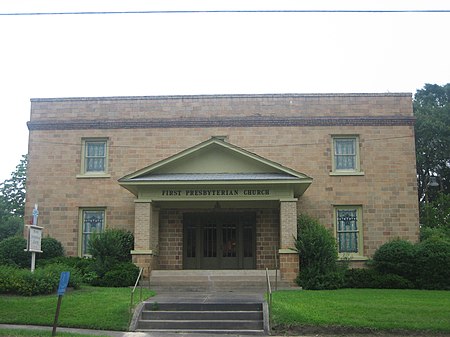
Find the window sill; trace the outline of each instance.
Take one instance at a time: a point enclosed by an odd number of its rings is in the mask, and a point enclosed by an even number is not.
[[[351,255],[339,254],[339,260],[359,261],[365,261],[369,260],[369,258],[364,256],[356,255]]]
[[[111,178],[111,175],[109,174],[104,173],[100,174],[80,174],[76,175],[77,180],[78,179],[82,179],[103,178]]]
[[[329,173],[330,176],[363,176],[365,175],[363,171],[346,172],[344,171],[340,172],[338,171],[334,171]]]

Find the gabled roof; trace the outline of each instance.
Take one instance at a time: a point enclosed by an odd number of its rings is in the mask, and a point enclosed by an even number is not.
[[[165,159],[125,176],[119,180],[120,185],[126,188],[136,195],[140,186],[200,185],[261,184],[294,184],[297,196],[303,193],[313,180],[306,175],[286,167],[229,143],[218,137],[214,137]]]

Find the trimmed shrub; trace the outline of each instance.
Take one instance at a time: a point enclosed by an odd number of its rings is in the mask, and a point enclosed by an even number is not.
[[[53,258],[48,260],[41,260],[37,261],[37,266],[42,267],[54,264],[61,264],[66,265],[76,270],[81,277],[82,282],[90,284],[93,280],[99,276],[94,272],[95,268],[94,269],[95,260],[90,258],[72,257],[65,257],[60,256],[60,257]]]
[[[363,268],[359,269],[358,267],[353,269],[348,269],[345,273],[345,278],[344,287],[349,288],[377,288],[377,280],[380,274],[376,270],[368,268],[368,269]]]
[[[312,290],[329,290],[342,288],[344,284],[344,272],[339,271],[323,273],[319,272],[313,268],[303,269],[300,273],[296,280],[299,285],[305,289]]]
[[[70,272],[70,276],[68,286],[75,289],[80,289],[82,282],[82,275],[78,269],[66,264],[62,263],[54,263],[38,270],[43,272],[46,275],[50,276],[54,276],[58,281],[58,285],[61,273],[62,272],[66,271]]]
[[[18,268],[6,265],[0,265],[0,293],[4,294],[13,293],[15,288],[16,283],[13,281],[16,279],[15,275],[17,274],[19,270]]]
[[[37,254],[37,259],[41,260],[45,260],[54,258],[64,256],[64,249],[61,243],[57,240],[51,237],[44,237],[41,241],[41,250],[44,252],[42,253]]]
[[[299,216],[297,224],[298,232],[296,243],[296,248],[300,256],[300,272],[297,278],[297,283],[305,289],[336,289],[342,287],[344,280],[343,272],[345,268],[339,268],[337,263],[338,255],[336,241],[332,233],[328,230],[315,219],[303,214]]]
[[[415,266],[414,266],[418,273],[416,281],[419,288],[426,289],[433,289],[450,290],[450,242],[445,239],[437,237],[433,237],[421,242],[417,245],[417,249],[415,259]]]
[[[315,219],[303,214],[299,216],[297,224],[298,228],[298,237],[296,243],[296,248],[300,255],[300,264],[302,268],[308,268],[313,267],[322,272],[335,271],[337,267],[338,251],[337,253],[336,241],[331,232],[322,225]]]
[[[407,279],[399,275],[393,274],[379,274],[376,280],[375,288],[390,289],[414,289],[415,287],[414,283]]]
[[[112,270],[108,271],[100,278],[93,280],[92,284],[94,285],[108,287],[125,287],[134,285],[139,274],[139,268],[131,262],[123,262],[116,265]]]
[[[18,236],[14,236],[5,239],[0,242],[0,264],[14,266],[24,268],[30,267],[31,263],[31,255],[28,251],[24,251],[27,247],[27,241],[22,237]]]
[[[98,277],[92,279],[92,285],[102,285],[106,283],[100,280],[109,272],[111,272],[116,269],[116,266],[124,262],[131,263],[131,251],[134,246],[134,237],[131,232],[117,229],[111,229],[95,235],[89,240],[89,250],[94,260],[90,270],[96,274],[91,274],[91,276],[97,275]]]
[[[89,241],[89,251],[93,258],[106,261],[109,260],[119,262],[131,262],[131,251],[134,247],[134,237],[131,232],[119,229],[109,229],[101,233],[95,234]]]
[[[50,294],[56,290],[58,286],[59,282],[59,278],[53,272],[47,273],[42,269],[36,269],[33,274],[28,270],[21,270],[17,284],[19,286],[15,289],[15,293],[20,295],[29,296],[45,294]]]
[[[68,287],[79,288],[81,283],[81,278],[76,270],[66,265],[58,264],[54,264],[42,268],[36,269],[32,274],[30,270],[24,269],[20,269],[9,266],[0,266],[0,293],[7,293],[28,296],[44,294],[49,294],[55,292],[58,286],[61,272],[64,271],[68,271],[71,273]]]
[[[373,257],[373,267],[382,274],[395,274],[414,281],[416,273],[415,262],[416,246],[411,242],[404,240],[397,239],[384,244],[378,248]]]
[[[31,253],[26,251],[27,245],[27,240],[19,235],[14,237],[10,237],[0,242],[0,263],[23,268],[29,268],[31,265]],[[64,251],[61,243],[55,239],[50,237],[46,237],[41,239],[41,249],[44,253],[36,253],[36,263],[39,264],[39,261],[50,259],[64,255]]]
[[[416,286],[409,280],[401,276],[394,274],[384,274],[380,273],[374,269],[368,268],[366,269],[350,269],[346,271],[345,275],[345,279],[344,286],[348,288],[371,288],[394,289],[412,289]]]

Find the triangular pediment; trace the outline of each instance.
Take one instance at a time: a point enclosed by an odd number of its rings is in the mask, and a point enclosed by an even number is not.
[[[231,144],[220,138],[214,137],[181,152],[121,178],[118,182],[137,196],[138,186],[146,186],[166,184],[195,184],[208,183],[227,184],[247,182],[255,183],[260,182],[268,183],[273,182],[305,183],[310,184],[312,179],[305,175]]]

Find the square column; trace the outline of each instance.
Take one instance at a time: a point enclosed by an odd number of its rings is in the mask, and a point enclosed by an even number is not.
[[[297,199],[287,199],[285,200],[280,200],[280,248],[279,252],[280,260],[280,269],[281,279],[289,282],[294,283],[299,271],[299,256],[295,248],[295,241],[297,237]]]
[[[159,210],[154,208],[151,201],[143,201],[135,200],[135,224],[134,235],[135,239],[134,246],[134,250],[131,252],[133,261],[139,268],[144,267],[144,277],[149,277],[151,270],[156,269],[158,264],[158,259],[157,259],[159,244]]]

